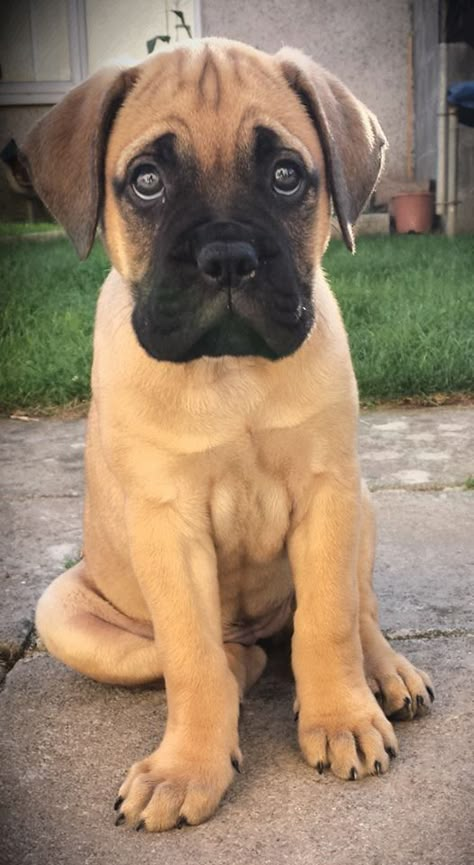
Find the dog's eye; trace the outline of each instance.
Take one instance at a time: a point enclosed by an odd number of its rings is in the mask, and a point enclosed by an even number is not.
[[[282,160],[275,165],[273,169],[272,186],[273,190],[279,194],[288,196],[296,193],[299,189],[302,183],[302,172],[300,166],[296,163],[290,160]]]
[[[140,199],[149,201],[160,198],[164,195],[165,189],[163,181],[156,167],[152,164],[142,164],[135,169],[131,183],[133,189],[135,193]]]

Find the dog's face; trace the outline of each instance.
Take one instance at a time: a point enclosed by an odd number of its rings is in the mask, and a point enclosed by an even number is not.
[[[274,361],[296,351],[311,331],[318,311],[313,292],[314,269],[318,265],[328,239],[331,195],[348,245],[352,244],[351,225],[372,189],[380,168],[384,137],[375,119],[342,85],[298,52],[284,51],[274,56],[225,40],[208,40],[163,53],[126,72],[96,76],[69,95],[70,108],[59,105],[32,131],[24,149],[37,190],[68,229],[81,254],[88,251],[98,217],[102,219],[106,243],[112,262],[129,284],[133,299],[133,325],[141,346],[157,360],[184,362],[206,356],[257,355]],[[44,175],[54,158],[46,149],[59,149],[82,187],[74,191],[67,176],[60,190]],[[71,141],[71,114],[80,133]],[[84,196],[82,220],[77,194]]]
[[[310,332],[315,314],[312,293],[313,267],[318,230],[320,241],[327,235],[328,208],[323,155],[314,127],[281,73],[256,52],[229,51],[205,45],[196,51],[181,50],[159,57],[147,67],[117,117],[110,136],[106,164],[105,233],[110,252],[132,286],[134,298],[133,326],[144,350],[160,360],[185,361],[203,356],[260,355],[274,360],[295,351]]]

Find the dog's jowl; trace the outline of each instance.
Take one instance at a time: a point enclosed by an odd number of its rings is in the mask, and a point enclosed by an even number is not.
[[[153,831],[202,822],[215,811],[242,760],[238,736],[239,701],[264,670],[266,657],[259,640],[292,629],[291,657],[295,680],[299,744],[309,766],[350,780],[386,772],[398,746],[389,718],[411,718],[427,710],[434,693],[429,679],[389,646],[380,631],[371,579],[374,550],[374,523],[368,493],[360,477],[357,450],[357,392],[345,330],[320,264],[329,239],[331,202],[347,247],[353,248],[352,227],[380,174],[386,141],[376,118],[334,77],[297,51],[285,49],[272,56],[235,42],[211,38],[161,53],[135,68],[102,71],[77,88],[38,122],[24,143],[23,156],[39,195],[68,232],[81,257],[88,255],[98,223],[113,267],[101,291],[97,312],[87,444],[83,559],[52,583],[39,602],[36,625],[49,651],[65,663],[100,682],[134,685],[165,678],[168,709],[167,727],[157,750],[131,768],[116,800],[117,822]]]

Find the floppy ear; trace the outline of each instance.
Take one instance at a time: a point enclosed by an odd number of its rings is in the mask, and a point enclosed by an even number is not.
[[[28,172],[36,192],[53,215],[64,227],[81,258],[86,258],[92,246],[102,204],[104,163],[107,140],[113,120],[125,97],[127,91],[138,77],[136,67],[128,70],[106,69],[97,73],[67,94],[65,98],[42,117],[29,133],[20,151],[20,158]]]
[[[317,130],[324,154],[330,192],[346,246],[353,252],[354,248],[353,226],[375,186],[382,168],[387,141],[376,117],[334,76],[296,49],[284,48],[277,53],[276,57],[289,84],[299,97]]]

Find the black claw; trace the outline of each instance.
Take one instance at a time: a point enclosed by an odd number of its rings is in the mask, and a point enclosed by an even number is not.
[[[118,826],[124,823],[126,818],[125,819],[125,815],[123,812],[119,812],[119,813],[115,821],[115,826]]]
[[[142,818],[142,821],[141,819],[137,825],[136,824],[135,831],[137,832],[141,830],[145,827],[145,822]]]
[[[349,778],[349,780],[356,780],[358,776],[358,775],[357,771],[355,767],[352,767],[350,771]]]
[[[411,716],[412,701],[408,696],[404,698],[403,706],[399,709],[394,712],[389,716],[391,720],[396,721],[402,721],[409,720]]]
[[[124,797],[122,796],[118,796],[114,803],[114,805],[113,807],[115,811],[119,810],[120,807],[124,800]]]
[[[425,702],[424,697],[421,695],[417,695],[416,698],[417,706],[419,707],[424,706]]]
[[[395,749],[390,746],[385,749],[387,754],[389,755],[390,759],[395,759],[397,755]]]
[[[321,775],[324,773],[325,766],[323,762],[322,761],[318,761],[315,767],[318,773]]]
[[[426,689],[430,698],[431,702],[434,702],[435,698],[435,696],[433,690],[430,686],[426,686]]]
[[[299,711],[296,711],[294,714],[294,722],[296,723],[298,721],[299,717]]]
[[[232,756],[231,760],[231,763],[233,767],[239,774],[242,773],[242,769],[240,764],[236,758]]]
[[[176,824],[176,828],[180,829],[184,827],[184,826],[188,826],[189,824],[186,817],[182,814],[178,819]]]
[[[378,760],[374,762],[374,770],[376,775],[381,775],[382,773],[382,764]]]

